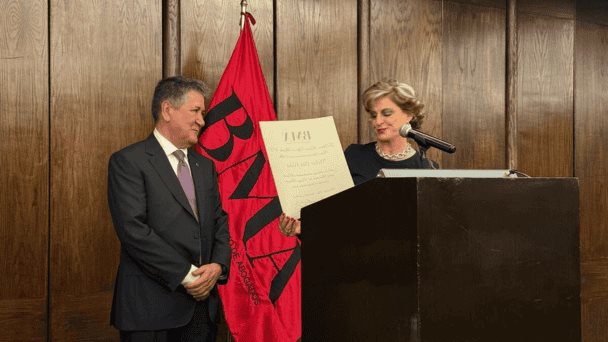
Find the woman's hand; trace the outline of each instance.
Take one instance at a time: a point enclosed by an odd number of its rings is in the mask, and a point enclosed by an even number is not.
[[[289,237],[301,234],[301,224],[300,220],[288,216],[284,213],[282,213],[279,218],[279,227],[282,233]]]

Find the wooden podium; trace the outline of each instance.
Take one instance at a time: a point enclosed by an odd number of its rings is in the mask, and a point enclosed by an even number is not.
[[[580,341],[579,206],[578,181],[574,178],[377,178],[302,209],[302,299],[303,341],[408,341],[412,342],[479,341]]]

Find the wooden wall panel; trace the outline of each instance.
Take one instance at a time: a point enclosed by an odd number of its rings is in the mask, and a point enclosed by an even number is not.
[[[548,16],[556,18],[573,19],[576,17],[575,2],[574,0],[528,0],[524,1],[517,1],[518,11],[522,13],[533,14],[540,16]]]
[[[600,25],[579,21],[576,26],[575,47],[575,139],[576,143],[575,154],[575,175],[579,178],[581,193],[581,213],[580,224],[582,271],[582,309],[583,340],[588,341],[605,341],[608,328],[608,294],[605,289],[608,284],[605,275],[597,276],[608,269],[608,210],[608,125],[608,93],[605,89],[608,82],[608,26]],[[604,288],[605,291],[597,291],[598,288]]]
[[[588,342],[601,342],[607,340],[608,322],[608,261],[604,260],[594,260],[581,263],[582,285],[581,291],[582,295],[581,301],[582,305],[581,311],[582,321],[582,329],[583,341]]]
[[[472,5],[476,5],[486,7],[493,7],[503,9],[507,8],[506,7],[507,1],[503,0],[450,0],[450,2],[457,3]]]
[[[582,196],[582,205],[585,210],[581,218],[581,235],[583,247],[582,257],[586,261],[592,258],[608,258],[608,234],[601,233],[608,230],[608,222],[600,219],[608,214],[608,147],[608,93],[604,90],[608,82],[608,53],[608,27],[592,24],[578,23],[576,37],[576,84],[575,127],[576,143],[575,174],[581,182]]]
[[[116,340],[117,332],[108,325],[114,278],[119,256],[119,245],[110,218],[107,201],[107,164],[111,153],[150,134],[153,124],[150,112],[150,103],[155,83],[162,77],[161,66],[161,1],[68,1],[52,0],[51,5],[51,225],[51,338],[56,341],[79,340]]]
[[[369,41],[370,71],[369,84],[361,84],[361,93],[376,81],[392,78],[410,84],[416,90],[418,98],[425,104],[426,117],[421,130],[435,136],[443,136],[441,98],[442,100],[442,16],[442,1],[415,0],[401,1],[394,0],[388,1],[372,0],[370,7],[370,36]],[[368,122],[368,113],[362,112],[360,119],[363,126],[367,126],[367,134],[361,137],[361,142],[375,141],[375,135]],[[430,149],[428,157],[441,163],[442,154],[438,150]]]
[[[457,146],[457,150],[454,156],[444,160],[443,168],[488,168],[493,169],[506,167],[505,156],[505,10],[500,8],[475,6],[444,1],[443,10],[444,19],[443,34],[443,137]]]
[[[520,13],[518,17],[519,54],[518,105],[518,140],[517,152],[519,162],[516,169],[532,176],[573,176],[573,68],[574,21]]]
[[[0,238],[2,245],[0,256],[0,336],[1,341],[41,341],[45,339],[47,319],[48,217],[48,73],[47,2],[43,0],[3,0],[0,15],[0,136],[3,140],[0,144]]]
[[[276,30],[277,95],[276,104],[278,118],[291,120],[312,118],[333,115],[343,148],[357,141],[357,111],[359,107],[357,101],[358,86],[357,81],[357,0],[312,0],[308,1],[284,0],[276,3]]]
[[[608,2],[604,0],[576,0],[576,15],[577,21],[600,24],[605,26],[608,25]]]
[[[163,78],[165,78],[181,74],[181,16],[180,9],[181,5],[179,0],[162,0],[162,15],[163,35],[162,48]]]
[[[207,1],[181,0],[181,19],[182,73],[187,76],[194,77],[204,80],[214,91],[233,51],[240,33],[240,1],[207,0]],[[252,29],[262,68],[271,96],[274,92],[273,23],[273,0],[268,0],[250,1],[247,10],[254,16],[256,23]]]

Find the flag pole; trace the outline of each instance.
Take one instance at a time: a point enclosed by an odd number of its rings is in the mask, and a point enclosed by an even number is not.
[[[248,5],[246,0],[241,0],[241,9],[240,26],[241,31],[244,27],[244,24],[247,7],[247,5]]]

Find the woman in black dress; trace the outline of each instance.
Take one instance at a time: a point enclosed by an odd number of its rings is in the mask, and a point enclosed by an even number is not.
[[[409,123],[413,129],[420,129],[424,116],[423,110],[424,104],[417,98],[414,90],[410,85],[394,80],[378,81],[368,88],[362,95],[364,107],[369,114],[369,122],[376,135],[376,141],[365,144],[351,144],[345,151],[346,160],[355,186],[376,177],[380,169],[385,168],[414,169],[431,168],[429,161],[423,158],[421,154],[411,146],[408,140],[400,135],[399,131],[402,126]],[[280,218],[280,229],[285,235],[292,236],[300,233],[300,221],[282,214]]]
[[[408,84],[392,80],[376,82],[363,93],[363,103],[366,110],[369,114],[369,122],[376,135],[376,141],[366,144],[351,144],[344,152],[353,181],[357,185],[376,177],[380,169],[385,168],[414,169],[429,168],[429,162],[422,158],[421,154],[411,146],[408,140],[399,134],[400,128],[405,124],[409,123],[413,129],[419,129],[425,116],[422,110],[425,106],[417,99],[414,89]]]

